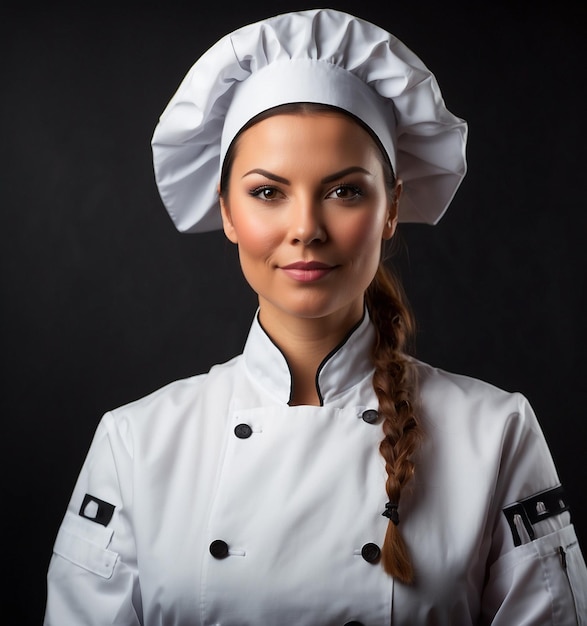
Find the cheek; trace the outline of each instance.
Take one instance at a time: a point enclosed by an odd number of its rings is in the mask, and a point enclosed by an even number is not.
[[[336,231],[333,235],[349,255],[369,259],[373,257],[379,260],[383,229],[383,218],[374,218],[373,214],[360,214],[333,226]]]
[[[241,256],[265,257],[270,255],[272,251],[281,240],[282,236],[280,227],[274,221],[260,215],[249,215],[237,212],[233,216],[233,224],[239,250]]]

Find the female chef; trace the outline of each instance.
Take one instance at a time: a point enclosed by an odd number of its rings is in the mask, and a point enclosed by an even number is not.
[[[102,417],[57,537],[49,572],[45,626],[95,625],[196,626],[488,624],[587,624],[587,574],[563,491],[540,427],[526,399],[465,376],[447,373],[407,356],[405,347],[413,324],[399,285],[382,262],[382,244],[393,237],[398,220],[434,224],[441,218],[465,174],[466,123],[446,109],[434,76],[410,50],[383,29],[342,12],[320,9],[279,15],[241,28],[220,40],[194,64],[160,118],[152,140],[156,181],[166,208],[180,232],[201,232],[221,228],[238,249],[243,273],[260,301],[242,354],[200,376],[178,381]]]

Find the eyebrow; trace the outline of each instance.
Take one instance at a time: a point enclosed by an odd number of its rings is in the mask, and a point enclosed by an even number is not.
[[[320,182],[324,184],[337,180],[353,173],[362,173],[371,176],[371,172],[359,166],[352,166],[339,171],[325,177]],[[258,174],[275,181],[287,185],[291,184],[289,180],[271,172],[261,168],[254,168],[244,174],[242,178],[252,174]]]
[[[362,167],[358,166],[351,166],[340,171],[327,176],[321,180],[321,183],[328,183],[337,180],[346,176],[350,174],[357,173],[362,173],[366,175],[371,176],[371,172]]]
[[[279,176],[261,168],[255,168],[245,173],[242,177],[243,178],[249,175],[254,174],[259,174],[265,177],[280,183],[288,185],[290,184],[290,181],[283,177]]]

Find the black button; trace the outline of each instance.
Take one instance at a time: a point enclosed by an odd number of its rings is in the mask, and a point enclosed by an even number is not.
[[[242,423],[237,425],[234,430],[235,435],[239,438],[244,439],[249,438],[252,434],[252,428],[247,424]]]
[[[380,549],[376,544],[372,543],[366,543],[361,550],[361,555],[366,561],[370,563],[374,563],[378,561],[380,557],[381,553]]]
[[[229,552],[228,545],[225,541],[221,540],[215,540],[209,545],[209,550],[212,556],[217,559],[222,559],[228,556]]]
[[[345,623],[344,626],[364,626],[362,622],[358,621],[352,621]]]
[[[370,424],[374,424],[378,421],[379,417],[379,415],[377,411],[373,409],[367,409],[369,410],[365,410],[362,414],[362,418],[366,423]]]

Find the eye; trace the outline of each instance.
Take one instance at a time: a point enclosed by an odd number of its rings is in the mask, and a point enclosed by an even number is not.
[[[277,188],[270,186],[264,185],[253,189],[249,193],[250,195],[264,201],[270,201],[278,199],[282,195]]]
[[[326,197],[339,199],[344,200],[351,200],[359,197],[363,195],[362,190],[355,185],[342,184],[334,188]]]

